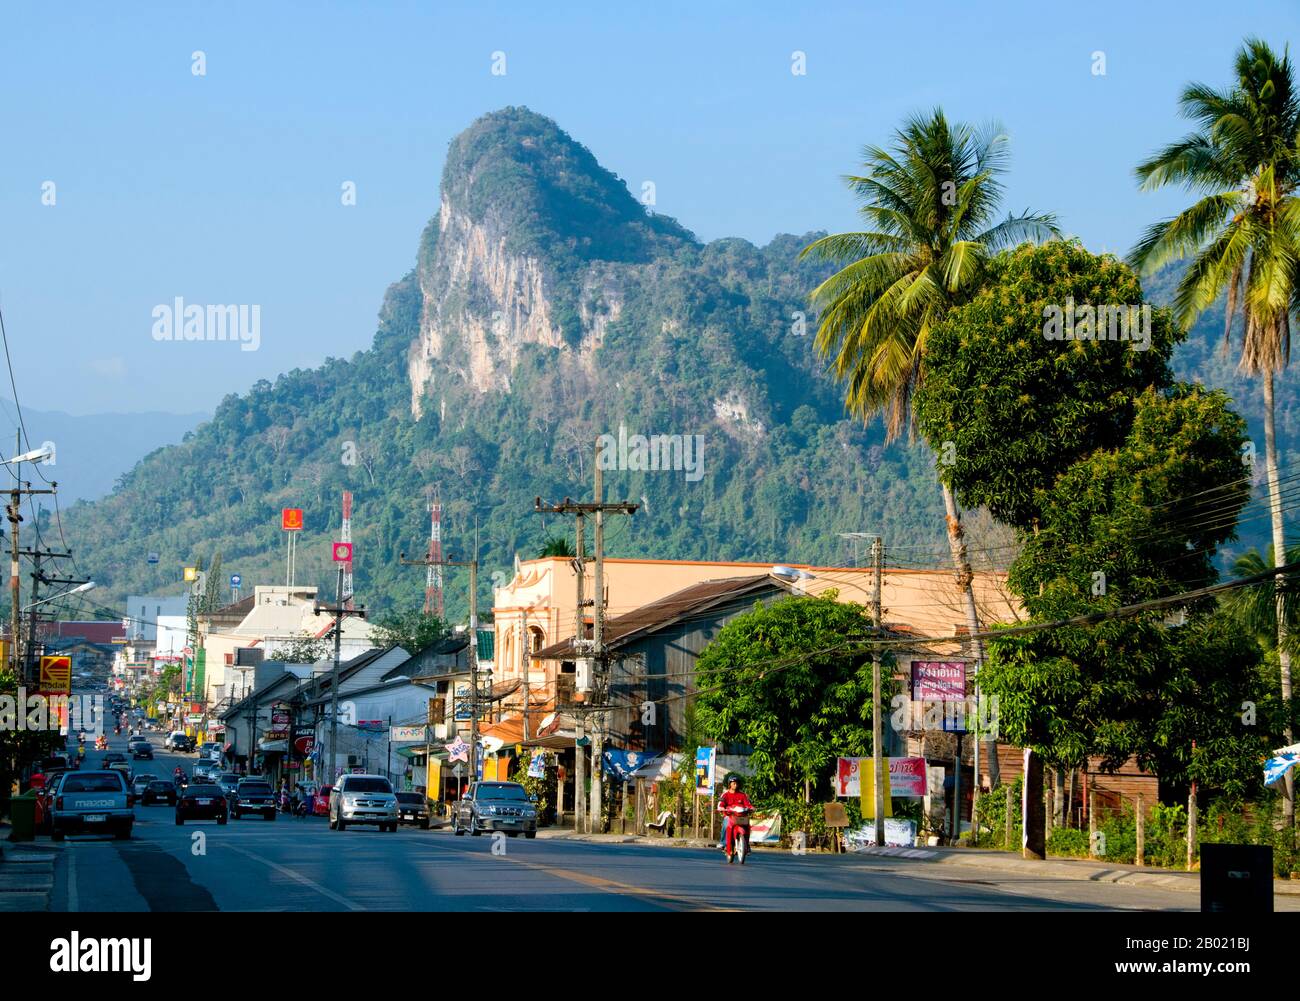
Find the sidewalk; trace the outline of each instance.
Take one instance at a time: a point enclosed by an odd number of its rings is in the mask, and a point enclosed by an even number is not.
[[[0,843],[0,913],[40,911],[47,910],[54,881],[55,853],[35,842],[16,843]],[[7,838],[8,825],[1,825],[0,832]]]
[[[988,849],[931,847],[923,849],[869,849],[837,856],[824,852],[811,852],[806,856],[862,860],[875,856],[913,859],[919,864],[927,864],[993,870],[1025,876],[1155,886],[1170,890],[1192,893],[1200,893],[1200,874],[1083,859],[1052,857],[1044,861],[1029,860],[1011,853]],[[538,839],[575,841],[612,844],[633,844],[666,847],[713,848],[717,843],[708,839],[651,837],[628,834],[577,834],[570,828],[543,828],[538,831]],[[1274,879],[1274,894],[1300,897],[1300,880]],[[777,850],[773,848],[756,846],[756,851],[762,855]]]

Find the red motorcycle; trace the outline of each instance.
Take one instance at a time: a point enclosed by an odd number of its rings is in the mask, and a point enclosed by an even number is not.
[[[730,818],[732,847],[735,858],[743,865],[749,852],[750,817],[753,809],[742,806],[734,806],[726,809],[719,807],[719,811]],[[728,863],[732,862],[733,854],[727,854]]]

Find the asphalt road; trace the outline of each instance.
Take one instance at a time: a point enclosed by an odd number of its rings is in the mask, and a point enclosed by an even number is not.
[[[389,834],[369,827],[330,832],[324,818],[249,818],[219,826],[214,821],[174,825],[174,809],[164,806],[138,807],[133,839],[69,838],[58,852],[51,911],[528,911],[532,910],[657,911],[729,909],[844,911],[1198,910],[1197,895],[1152,887],[1108,884],[927,864],[924,860],[807,854],[760,850],[746,866],[726,865],[720,852],[699,849],[539,839],[472,837],[408,827]],[[169,778],[176,763],[191,770],[196,756],[157,752],[154,762],[138,762],[138,769]],[[110,739],[112,750],[124,749],[126,736]],[[1290,909],[1295,898],[1278,898],[1278,909]],[[98,766],[98,755],[91,751],[86,765]]]

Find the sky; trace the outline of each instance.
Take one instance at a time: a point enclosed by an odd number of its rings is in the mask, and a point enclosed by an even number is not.
[[[999,122],[1012,139],[1006,208],[1051,211],[1092,250],[1125,253],[1146,225],[1185,206],[1183,192],[1140,193],[1132,176],[1138,160],[1189,129],[1176,109],[1179,92],[1192,80],[1226,87],[1241,38],[1255,33],[1280,48],[1300,34],[1296,0],[1247,2],[1225,19],[1222,4],[1188,0],[1064,3],[943,0],[922,6],[902,0],[670,3],[169,3],[9,3],[0,12],[0,301],[21,402],[67,413],[212,410],[227,393],[369,347],[384,290],[413,266],[419,234],[438,204],[438,183],[448,142],[482,113],[519,103],[550,117],[639,193],[653,181],[658,211],[676,218],[704,240],[740,236],[762,245],[776,234],[856,228],[855,204],[840,178],[858,167],[865,144],[885,144],[905,116],[941,105],[951,119]],[[182,302],[258,306],[259,337],[244,344],[158,340],[155,309]],[[355,185],[355,204],[343,205],[346,183]]]

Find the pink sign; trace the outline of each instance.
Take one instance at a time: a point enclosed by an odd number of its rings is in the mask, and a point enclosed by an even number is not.
[[[927,662],[913,661],[912,672],[913,699],[921,701],[944,700],[963,700],[966,696],[966,664],[962,662]]]
[[[922,798],[926,792],[926,762],[923,757],[887,758],[889,773],[889,795],[893,797]],[[837,796],[857,798],[861,795],[860,775],[862,769],[870,769],[872,761],[871,757],[857,758],[842,758],[838,759],[835,781]]]

